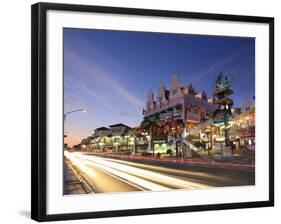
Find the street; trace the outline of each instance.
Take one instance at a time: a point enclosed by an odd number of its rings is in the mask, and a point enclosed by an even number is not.
[[[100,156],[86,154],[81,152],[69,152],[65,151],[65,157],[69,162],[79,177],[92,189],[92,193],[120,192],[141,191],[162,191],[174,189],[204,189],[214,187],[230,186],[253,185],[254,183],[254,172],[245,172],[224,170],[222,169],[217,171],[213,169],[209,169],[205,166],[200,169],[200,171],[195,171],[191,169],[177,169],[169,167],[169,164],[165,165],[146,164],[118,159],[100,157]]]

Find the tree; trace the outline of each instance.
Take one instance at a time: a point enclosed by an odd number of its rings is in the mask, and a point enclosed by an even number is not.
[[[159,125],[160,118],[159,114],[155,114],[153,117],[149,118],[148,117],[144,118],[144,119],[141,123],[141,128],[148,131],[150,136],[149,143],[149,151],[151,150],[151,146],[153,135],[155,131],[156,128],[160,126]],[[153,148],[153,157],[154,155],[154,146]]]

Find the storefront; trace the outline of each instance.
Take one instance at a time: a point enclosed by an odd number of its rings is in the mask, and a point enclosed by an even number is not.
[[[168,140],[167,136],[162,135],[164,136],[158,136],[154,137],[154,139],[152,141],[152,147],[154,148],[154,152],[157,153],[167,153],[167,149],[168,150],[172,147],[168,144]]]
[[[244,149],[251,150],[255,150],[255,127],[250,127],[246,129],[245,129],[243,134],[241,138],[241,144],[246,148]]]

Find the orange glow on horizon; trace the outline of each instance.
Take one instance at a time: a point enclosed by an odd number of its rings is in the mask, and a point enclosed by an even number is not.
[[[70,135],[72,134],[65,134],[68,136],[64,138],[64,143],[71,147],[77,144],[81,143],[81,140],[89,136],[90,135],[81,134],[73,135],[75,134]]]

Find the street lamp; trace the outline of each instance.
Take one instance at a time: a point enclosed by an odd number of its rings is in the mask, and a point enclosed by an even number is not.
[[[86,112],[86,110],[84,109],[75,109],[77,110],[70,111],[65,113],[64,116],[64,122],[66,120],[66,116],[71,113],[77,112],[81,111],[79,112]]]
[[[64,123],[66,120],[67,115],[75,112],[80,112],[78,111],[82,112],[86,112],[86,110],[84,109],[75,109],[77,110],[73,110],[65,113],[64,116]],[[68,136],[64,134],[64,138]]]

